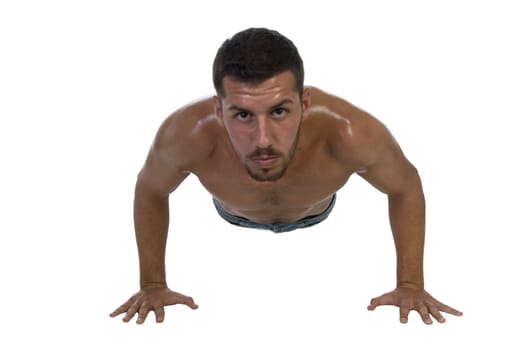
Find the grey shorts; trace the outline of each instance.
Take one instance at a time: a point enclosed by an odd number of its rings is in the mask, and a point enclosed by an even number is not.
[[[335,204],[336,194],[334,194],[328,207],[321,213],[317,215],[309,216],[292,223],[278,224],[262,224],[256,223],[245,218],[233,215],[227,212],[223,209],[215,198],[213,198],[213,202],[218,213],[222,218],[231,224],[247,228],[252,228],[272,231],[275,233],[279,233],[291,231],[296,229],[309,227],[319,223],[327,218],[331,212]]]

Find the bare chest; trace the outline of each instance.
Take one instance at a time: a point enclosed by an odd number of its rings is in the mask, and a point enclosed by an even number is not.
[[[228,157],[218,157],[195,173],[203,185],[212,196],[218,200],[229,213],[247,218],[260,223],[274,223],[295,221],[310,215],[315,215],[323,211],[329,204],[333,194],[339,190],[348,180],[350,173],[334,160],[320,151],[304,159],[298,159],[290,164],[284,176],[277,181],[267,182],[258,182],[249,176],[241,161]]]

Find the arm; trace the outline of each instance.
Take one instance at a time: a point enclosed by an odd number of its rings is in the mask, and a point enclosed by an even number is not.
[[[347,162],[351,169],[358,167],[360,175],[376,188],[388,196],[390,224],[395,245],[397,261],[397,284],[395,290],[372,300],[368,308],[373,311],[378,305],[394,305],[400,307],[400,321],[406,324],[410,310],[417,310],[426,324],[432,324],[430,315],[440,322],[446,321],[440,312],[446,312],[460,317],[460,312],[438,301],[425,291],[423,264],[425,232],[425,201],[421,181],[417,170],[406,158],[394,138],[383,124],[368,114],[351,106],[348,110],[348,122],[354,132],[341,133],[339,151],[340,158]]]
[[[111,314],[112,317],[125,313],[123,321],[128,322],[138,313],[137,323],[142,325],[151,309],[155,313],[157,322],[162,322],[164,318],[164,306],[179,304],[184,304],[193,309],[198,307],[194,302],[192,298],[170,290],[167,285],[165,271],[165,254],[169,220],[169,195],[150,186],[148,173],[152,171],[157,158],[154,149],[150,154],[145,166],[138,177],[135,190],[134,211],[134,220],[140,267],[140,291],[132,296],[127,302],[122,305]],[[173,174],[179,183],[183,181],[187,174]]]
[[[140,291],[132,296],[129,300],[114,311],[110,316],[115,316],[125,313],[123,321],[127,322],[137,313],[137,323],[142,324],[151,310],[155,312],[157,322],[162,322],[164,318],[164,306],[178,304],[184,304],[193,309],[198,308],[192,298],[170,290],[167,285],[165,271],[165,254],[169,222],[169,196],[184,180],[189,174],[187,167],[194,161],[200,161],[207,150],[201,144],[210,145],[201,139],[200,145],[196,145],[196,139],[202,138],[199,127],[195,127],[194,119],[184,116],[189,111],[179,111],[165,121],[161,127],[151,148],[146,161],[138,176],[135,189],[134,212],[134,220],[140,267]]]
[[[178,171],[168,171],[172,177],[166,179],[170,180],[166,186],[157,181],[167,175],[168,167],[162,165],[162,156],[153,148],[150,153],[144,167],[138,177],[135,189],[134,210],[134,219],[136,239],[139,256],[140,272],[140,283],[141,289],[156,287],[167,287],[165,272],[165,253],[169,223],[169,187],[177,187],[189,175]],[[155,182],[156,174],[162,176]]]
[[[369,166],[361,176],[379,190],[387,194],[388,198],[390,224],[395,245],[397,260],[397,287],[409,287],[419,289],[424,289],[424,278],[423,263],[425,232],[425,200],[420,178],[416,169],[406,159],[394,141],[389,148],[385,149],[374,163]]]
[[[375,145],[371,146],[373,150],[368,166],[362,176],[375,187],[388,195],[389,213],[390,223],[396,250],[397,262],[397,285],[395,290],[372,300],[368,308],[373,311],[378,305],[395,305],[400,307],[400,322],[407,323],[409,311],[416,310],[425,324],[432,324],[431,315],[439,322],[446,322],[441,312],[446,312],[460,317],[462,313],[434,299],[424,288],[424,277],[423,264],[425,233],[425,201],[421,181],[416,168],[406,159],[397,143],[385,127],[376,121],[371,122],[378,130],[373,132]]]
[[[410,185],[405,192],[388,195],[389,213],[391,228],[395,244],[397,255],[397,287],[411,287],[423,289],[424,285],[423,258],[424,253],[425,211],[425,201],[420,179],[415,169]]]

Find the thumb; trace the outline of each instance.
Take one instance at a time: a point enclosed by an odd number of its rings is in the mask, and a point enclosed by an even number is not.
[[[367,307],[369,311],[375,310],[377,306],[386,305],[394,305],[394,302],[392,293],[387,293],[378,297],[371,299],[370,305]]]
[[[368,310],[372,311],[376,309],[376,307],[380,305],[380,303],[378,301],[379,298],[375,298],[371,299],[370,303],[367,308]]]
[[[165,305],[168,305],[183,304],[193,309],[197,309],[198,305],[192,300],[194,299],[190,297],[176,292],[171,292],[170,295],[166,301]]]
[[[189,297],[187,297],[185,304],[192,309],[197,309],[198,307],[198,305],[194,302],[193,298]]]
[[[181,295],[179,301],[178,299],[178,303],[186,305],[192,309],[197,309],[198,307],[198,306],[194,301],[192,297]]]

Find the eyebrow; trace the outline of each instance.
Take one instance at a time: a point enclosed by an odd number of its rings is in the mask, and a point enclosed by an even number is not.
[[[293,103],[293,100],[289,98],[286,98],[278,103],[278,104],[271,106],[270,109],[271,110],[282,107],[283,106],[286,104],[291,103]],[[227,109],[231,111],[242,111],[251,112],[251,111],[245,108],[234,105],[232,105],[227,108]]]

